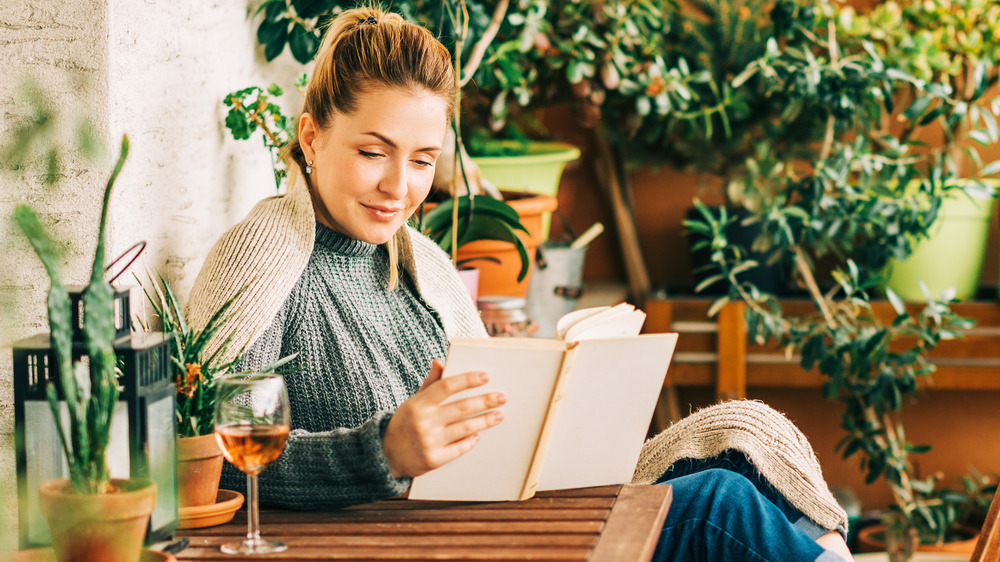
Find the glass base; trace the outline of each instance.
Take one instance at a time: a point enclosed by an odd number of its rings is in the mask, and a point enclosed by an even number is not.
[[[232,554],[249,555],[275,553],[285,551],[288,546],[281,542],[258,539],[253,540],[247,539],[239,542],[223,544],[220,549],[223,553]]]

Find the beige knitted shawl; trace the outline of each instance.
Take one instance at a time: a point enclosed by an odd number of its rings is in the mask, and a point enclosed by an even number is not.
[[[231,334],[233,339],[221,357],[225,362],[240,355],[271,322],[307,266],[315,241],[315,216],[309,191],[304,181],[293,182],[286,194],[264,199],[253,208],[246,218],[229,229],[210,251],[197,277],[186,307],[186,318],[195,329],[202,329],[221,306],[245,287],[230,309],[235,313],[225,332],[217,335],[210,348],[220,345]],[[474,305],[455,274],[449,257],[428,238],[410,228],[401,228],[394,238],[400,265],[412,278],[420,295],[439,316],[448,337],[488,337]]]
[[[759,401],[743,400],[725,402],[700,410],[682,419],[646,443],[641,452],[632,483],[643,484],[653,483],[672,463],[685,458],[701,459],[714,456],[728,449],[735,449],[744,453],[761,475],[797,509],[821,526],[831,530],[840,525],[847,529],[847,514],[833,496],[823,478],[819,463],[809,442],[797,427],[782,414]]]

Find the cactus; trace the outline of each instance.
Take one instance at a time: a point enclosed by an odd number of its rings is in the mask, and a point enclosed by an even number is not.
[[[46,390],[49,403],[69,467],[72,487],[78,494],[98,494],[110,489],[110,478],[104,455],[110,438],[110,424],[119,392],[115,370],[117,359],[113,349],[114,328],[113,319],[113,289],[104,279],[104,237],[111,190],[127,157],[129,144],[127,137],[123,137],[119,156],[104,192],[97,244],[90,281],[84,293],[84,337],[90,362],[90,372],[78,373],[74,368],[71,345],[72,333],[70,300],[59,273],[56,253],[51,239],[33,211],[25,205],[18,205],[15,210],[15,219],[41,260],[50,278],[51,286],[48,297],[48,312],[52,346],[56,354],[59,378],[69,412],[69,428],[63,428],[58,399],[53,383],[49,380]]]

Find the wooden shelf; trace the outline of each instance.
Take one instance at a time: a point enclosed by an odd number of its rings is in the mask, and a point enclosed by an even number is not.
[[[799,365],[799,356],[786,357],[784,350],[753,345],[747,340],[743,314],[743,303],[731,303],[722,309],[714,319],[706,316],[714,299],[710,298],[683,297],[647,301],[645,308],[647,313],[646,332],[676,332],[681,333],[669,376],[670,383],[677,386],[715,386],[719,398],[745,398],[747,387],[820,387],[825,379],[815,371],[805,373]],[[964,339],[941,342],[929,357],[938,369],[922,383],[936,389],[963,390],[1000,390],[1000,303],[991,301],[975,301],[955,304],[952,308],[957,314],[976,320],[976,327],[966,332]],[[811,311],[811,304],[805,300],[791,299],[782,303],[791,313]],[[890,319],[894,314],[888,302],[876,302],[873,307],[883,318]],[[914,313],[922,308],[914,305]]]

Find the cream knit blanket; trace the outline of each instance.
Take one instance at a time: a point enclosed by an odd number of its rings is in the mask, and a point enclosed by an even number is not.
[[[654,482],[673,463],[683,458],[701,459],[715,456],[730,448],[743,452],[762,476],[797,509],[824,528],[833,529],[840,525],[847,529],[847,514],[833,496],[823,478],[819,463],[811,446],[799,429],[781,413],[758,401],[743,400],[725,402],[702,409],[680,420],[646,443],[642,449],[632,483],[647,484]]]

